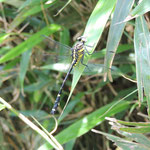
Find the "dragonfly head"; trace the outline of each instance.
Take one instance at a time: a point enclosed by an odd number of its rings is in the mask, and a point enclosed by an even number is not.
[[[87,42],[87,41],[86,37],[82,36],[81,36],[77,38],[77,41],[79,41],[83,43]]]

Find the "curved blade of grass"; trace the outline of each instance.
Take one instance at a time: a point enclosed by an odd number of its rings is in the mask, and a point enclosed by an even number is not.
[[[142,0],[144,1],[140,1],[142,2],[134,8],[131,12],[131,16],[137,16],[135,17],[142,15],[143,15],[149,11],[150,11],[150,0]]]
[[[31,53],[32,53],[32,49],[29,49],[29,50],[23,53],[21,58],[20,67],[19,77],[20,81],[21,88],[23,91],[24,81],[25,75],[27,70],[30,59]]]
[[[5,105],[1,104],[0,105],[0,111],[6,108]]]
[[[0,63],[2,63],[12,59],[24,52],[30,49],[42,41],[44,37],[41,35],[47,35],[47,36],[51,34],[52,34],[60,29],[60,26],[56,24],[51,24],[51,25],[44,28],[40,31],[36,33],[29,38],[25,41],[20,44],[12,49],[2,57],[0,59]]]
[[[136,65],[137,73],[136,71],[137,79],[137,84],[138,88],[139,100],[140,102],[143,101],[143,88],[144,86],[144,91],[147,99],[148,107],[148,113],[150,116],[150,93],[149,95],[150,87],[150,67],[150,34],[145,20],[143,16],[136,18],[136,24],[134,38],[135,53],[136,57]]]
[[[72,0],[68,0],[68,2],[66,2],[66,4],[57,12],[55,16],[56,16],[62,12],[64,8],[65,9],[67,6],[68,4],[69,6],[69,2],[70,4]]]
[[[142,134],[133,133],[123,132],[120,130],[122,132],[120,132],[122,135],[128,137],[126,138],[130,138],[134,140],[135,142],[140,143],[145,146],[148,147],[150,147],[150,141],[147,137]],[[119,124],[118,125],[119,127]],[[149,131],[148,130],[148,132],[149,132]]]
[[[117,120],[117,123],[119,123],[123,125],[134,126],[138,126],[136,127],[141,126],[149,126],[150,128],[150,123],[144,122],[131,122],[119,120]]]
[[[0,44],[2,44],[5,39],[10,36],[10,33],[0,33]]]
[[[111,135],[113,134],[108,134],[104,132],[99,131],[92,129],[92,131],[96,133],[101,134],[107,137],[107,139],[108,139],[115,143],[115,145],[116,145],[123,150],[132,150],[130,149],[135,150],[148,150],[149,148],[148,146],[147,148],[147,144],[146,147],[143,143],[131,142],[135,140],[129,140],[129,139],[127,140],[128,139],[121,138],[117,136]],[[137,140],[139,136],[140,136],[138,133],[136,138]],[[133,139],[131,137],[130,137],[130,139]]]
[[[83,36],[87,37],[87,45],[93,46],[93,47],[90,53],[94,50],[100,38],[105,26],[108,19],[114,6],[116,2],[116,0],[111,0],[113,1],[107,0],[99,0],[97,4],[90,17],[86,26],[86,28],[84,32]],[[69,101],[69,100],[76,85],[83,72],[85,68],[84,64],[79,66],[75,67],[73,77],[72,87],[67,101]],[[90,58],[90,56],[88,56],[84,59],[84,63],[87,64],[87,63]]]
[[[109,80],[112,81],[111,72],[112,71],[108,68],[111,68],[114,57],[120,40],[126,23],[124,22],[123,22],[128,15],[133,5],[134,1],[135,0],[129,0],[121,1],[123,0],[118,0],[114,13],[114,14],[110,28],[108,37],[106,49],[107,49],[105,58],[104,65],[106,66],[104,70],[104,81],[106,81],[108,75]]]
[[[138,17],[139,16],[143,15],[149,11],[150,11],[150,0],[142,0],[144,1],[140,1],[140,2],[131,12],[129,16],[127,16],[127,18],[123,21],[125,22],[133,19],[134,18]]]
[[[142,127],[138,126],[137,128],[135,127],[130,127],[120,128],[121,131],[123,131],[131,133],[148,133],[150,131],[150,127]]]
[[[142,126],[146,127],[146,123],[148,128],[149,127],[149,123],[141,122],[127,122],[115,119],[116,118],[108,118],[108,117],[105,119],[109,120],[109,124],[113,125],[112,126],[111,128],[115,130],[120,134],[122,134],[122,135],[127,137],[128,138],[132,139],[138,143],[140,143],[145,146],[148,147],[150,147],[150,142],[148,138],[141,134],[136,134],[141,132],[141,126]],[[132,131],[132,128],[134,128],[130,126],[135,126],[134,129],[136,129]],[[126,130],[126,132],[121,132],[124,130]],[[124,126],[124,125],[128,125],[129,126]],[[133,132],[138,131],[135,133]],[[139,127],[139,132],[138,130]],[[147,133],[149,132],[148,130]]]

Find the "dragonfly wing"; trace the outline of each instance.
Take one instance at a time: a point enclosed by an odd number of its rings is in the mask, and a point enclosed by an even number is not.
[[[101,76],[105,75],[104,74],[104,70],[105,66],[102,64],[87,64],[87,66],[84,71],[83,75],[93,75],[97,74]],[[121,72],[117,67],[113,66],[111,67],[113,68],[109,68],[111,71],[113,75],[120,75],[121,73]]]
[[[33,60],[34,64],[34,65],[40,67],[38,66],[42,67],[43,65],[43,67],[49,65],[53,65],[57,63],[57,67],[59,63],[61,63],[60,66],[62,66],[62,64],[70,64],[72,60],[72,58],[71,53],[72,55],[71,47],[68,46],[60,43],[46,36],[46,39],[42,42],[45,42],[44,46],[45,44],[46,46],[42,49],[41,49],[38,51],[33,52],[32,57],[33,55],[34,61]],[[59,66],[58,68],[60,68]]]
[[[71,47],[70,47],[67,45],[61,43],[52,39],[52,38],[46,36],[45,40],[44,40],[46,43],[47,47],[46,51],[47,50],[48,53],[49,51],[55,53],[56,53],[60,56],[70,56],[72,54]]]
[[[46,36],[46,39],[43,41],[46,42],[46,47],[40,52],[39,53],[39,57],[35,57],[39,63],[41,60],[41,69],[49,69],[58,71],[67,72],[69,68],[72,61],[72,56],[71,58],[72,52],[71,47],[68,46],[56,41],[51,38]],[[94,52],[91,57],[91,60],[94,60],[94,64],[93,62],[88,64],[88,67],[85,68],[84,74],[90,75],[93,74],[102,74],[103,76],[104,65],[101,64],[102,62],[103,61],[99,62],[100,58],[103,58],[105,55],[105,51],[97,51],[99,52]],[[113,74],[120,74],[120,71],[115,67],[114,69],[113,67],[109,70],[111,70]],[[99,64],[95,64],[95,62],[97,63]],[[81,62],[80,65],[82,65]],[[118,56],[120,57],[119,54]],[[37,52],[36,53],[37,55]]]

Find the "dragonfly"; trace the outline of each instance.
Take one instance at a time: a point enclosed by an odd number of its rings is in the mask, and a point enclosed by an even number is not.
[[[85,72],[86,75],[86,72],[90,72],[91,69],[89,68],[93,68],[92,69],[91,73],[92,72],[93,74],[98,72],[102,72],[102,65],[88,64],[89,65],[84,64],[84,58],[88,55],[92,55],[86,47],[93,48],[93,46],[90,46],[86,44],[87,40],[87,38],[83,36],[81,36],[77,38],[77,42],[75,44],[72,48],[70,46],[66,45],[65,45],[50,38],[51,37],[43,36],[46,37],[48,41],[49,39],[49,45],[48,49],[51,49],[51,54],[50,51],[45,53],[44,55],[49,58],[46,58],[53,62],[55,58],[55,62],[61,62],[61,60],[66,61],[67,63],[66,67],[67,73],[65,77],[58,93],[54,104],[52,109],[50,113],[53,115],[55,114],[59,105],[61,98],[62,91],[64,86],[67,79],[74,67],[76,67],[79,63],[79,62],[87,68]],[[43,69],[49,68],[50,65],[46,65],[48,66],[44,66]],[[67,66],[69,61],[71,61],[70,62],[69,66]],[[58,63],[58,66],[62,65],[60,64],[62,63]],[[58,55],[53,55],[53,53],[56,54]],[[61,56],[64,57],[62,60]],[[95,69],[96,72],[93,71]],[[100,70],[97,69],[99,68]],[[117,68],[112,68],[115,69]],[[58,70],[60,71],[59,68]],[[96,54],[95,52],[94,54]]]
[[[83,62],[85,55],[85,51],[86,53],[86,54],[91,55],[88,51],[85,45],[86,41],[87,43],[86,37],[82,36],[81,36],[77,38],[77,41],[75,45],[71,48],[68,48],[71,50],[72,54],[71,53],[72,60],[69,70],[66,75],[65,79],[64,79],[62,84],[58,93],[53,107],[51,111],[51,114],[54,115],[60,102],[60,99],[63,88],[67,79],[73,68],[74,67],[78,64],[81,59],[81,64],[87,67],[89,67]]]

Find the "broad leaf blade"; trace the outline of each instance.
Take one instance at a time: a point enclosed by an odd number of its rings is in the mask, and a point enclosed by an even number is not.
[[[126,23],[124,22],[123,22],[128,15],[132,6],[134,2],[134,0],[129,0],[121,1],[123,0],[118,0],[115,10],[114,15],[110,28],[108,37],[106,49],[107,49],[106,54],[104,65],[107,67],[104,70],[104,81],[106,81],[108,75],[109,80],[112,81],[111,72],[109,68],[111,68],[113,60],[115,56],[116,51],[122,35],[124,28]]]
[[[134,8],[131,12],[131,16],[133,17],[134,16],[138,17],[137,16],[143,15],[149,11],[150,11],[150,0],[142,0],[144,1],[140,1],[142,2]]]
[[[136,61],[136,65],[137,73],[136,71],[137,79],[137,84],[138,88],[139,100],[140,102],[143,101],[143,88],[144,86],[144,91],[147,98],[148,108],[148,113],[150,116],[150,93],[149,95],[150,87],[150,52],[150,38],[149,36],[150,34],[145,20],[144,17],[141,16],[136,19],[136,24],[134,38],[135,49]]]

